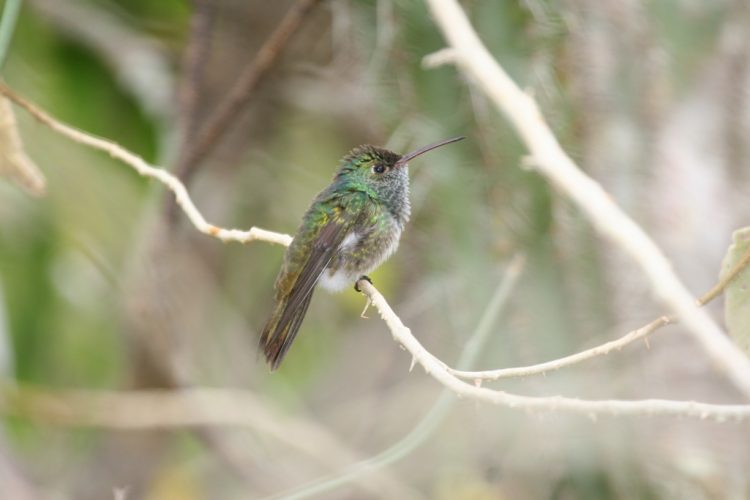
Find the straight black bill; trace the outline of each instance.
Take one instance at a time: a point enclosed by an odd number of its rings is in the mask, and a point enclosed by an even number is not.
[[[396,168],[402,166],[406,164],[412,159],[427,152],[442,146],[456,142],[457,142],[466,138],[463,136],[459,136],[440,141],[420,148],[404,155],[398,160],[394,166]]]

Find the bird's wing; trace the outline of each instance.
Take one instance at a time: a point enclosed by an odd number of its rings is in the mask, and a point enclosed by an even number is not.
[[[276,282],[277,308],[263,330],[260,342],[269,363],[275,370],[296,336],[310,301],[314,288],[323,272],[336,254],[342,242],[361,218],[366,217],[366,196],[362,193],[351,193],[336,198],[327,210],[316,210],[313,205],[306,215],[302,227],[307,229],[299,231],[289,250],[282,270]],[[301,253],[306,251],[308,255],[298,270]]]

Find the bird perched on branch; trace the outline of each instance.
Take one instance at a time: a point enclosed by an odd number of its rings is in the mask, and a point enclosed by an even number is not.
[[[369,145],[359,146],[343,157],[332,183],[315,198],[305,214],[291,244],[286,251],[282,267],[275,282],[275,303],[272,314],[264,326],[260,340],[260,346],[272,370],[277,369],[298,332],[317,284],[330,291],[339,291],[363,279],[370,280],[366,275],[380,265],[395,252],[403,229],[410,215],[408,161],[435,148],[461,140],[464,137],[456,137],[428,145],[403,155]]]

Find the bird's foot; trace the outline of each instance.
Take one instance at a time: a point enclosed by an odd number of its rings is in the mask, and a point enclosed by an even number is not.
[[[355,282],[354,289],[357,293],[362,293],[362,291],[359,287],[358,283],[362,280],[365,280],[371,284],[373,284],[371,278],[370,279],[368,275],[363,275]]]
[[[369,319],[369,318],[366,314],[371,304],[371,301],[369,297],[367,297],[367,300],[364,308],[360,316],[363,319]]]

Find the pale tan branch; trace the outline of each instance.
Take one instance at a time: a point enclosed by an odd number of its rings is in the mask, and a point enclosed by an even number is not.
[[[17,123],[10,102],[4,98],[0,98],[0,177],[7,177],[32,195],[41,196],[45,194],[46,180],[40,169],[36,165],[28,156],[24,148],[23,143],[18,133]]]
[[[467,371],[448,368],[449,372],[458,377],[473,380],[495,380],[503,378],[524,377],[554,371],[621,349],[627,345],[644,338],[662,327],[674,322],[673,317],[663,316],[640,328],[634,330],[617,339],[577,353],[568,356],[542,363],[527,366],[478,371]]]
[[[643,326],[626,334],[620,338],[574,354],[554,360],[529,366],[479,371],[466,371],[449,368],[450,373],[462,378],[474,380],[496,380],[501,378],[522,377],[554,371],[569,366],[618,350],[636,341],[644,338],[662,327],[678,322],[676,316],[662,316]],[[725,275],[708,291],[696,301],[696,305],[703,306],[721,294],[728,284],[732,282],[742,270],[750,264],[750,249],[748,249],[733,268]]]
[[[96,427],[135,430],[204,426],[215,426],[251,428],[282,440],[296,447],[306,446],[305,452],[318,453],[323,449],[336,449],[324,438],[314,442],[308,439],[303,443],[293,443],[294,435],[317,435],[308,428],[290,426],[267,412],[254,395],[246,391],[222,389],[197,389],[138,391],[96,391],[92,390],[58,391],[22,388],[4,384],[0,386],[0,413],[46,424],[77,427]],[[380,313],[394,337],[433,378],[453,391],[459,396],[531,412],[564,412],[592,417],[603,416],[680,416],[720,421],[750,419],[750,405],[721,405],[682,401],[656,400],[623,401],[615,400],[594,401],[561,397],[528,397],[484,388],[464,382],[449,373],[443,363],[428,352],[402,323],[379,292],[368,282],[361,280],[359,286]]]
[[[486,388],[465,382],[449,372],[445,364],[426,350],[401,321],[383,297],[374,286],[365,280],[360,280],[357,285],[378,311],[390,330],[395,340],[406,349],[416,362],[433,378],[456,393],[460,397],[464,397],[530,412],[563,412],[588,416],[594,418],[601,416],[678,416],[712,420],[720,422],[728,420],[750,420],[750,405],[723,405],[702,403],[690,401],[679,401],[655,399],[641,400],[587,400],[555,396],[545,397],[523,396]]]
[[[103,138],[97,137],[60,122],[48,114],[16,94],[8,87],[0,82],[0,93],[27,111],[40,122],[60,134],[77,143],[88,146],[106,153],[131,167],[140,175],[158,180],[174,193],[177,203],[183,210],[193,225],[202,233],[213,236],[225,242],[234,241],[245,243],[253,241],[264,241],[287,246],[291,243],[292,237],[286,234],[278,233],[255,227],[247,231],[235,229],[224,229],[208,223],[196,207],[183,184],[173,175],[165,170],[149,164],[139,156],[129,151],[118,144]]]
[[[125,429],[219,425],[224,426],[262,426],[253,420],[253,402],[250,395],[240,391],[197,389],[174,391],[126,392],[82,391],[53,392],[49,391],[16,391],[3,387],[0,409],[5,415],[15,415],[43,422],[74,426],[96,426]],[[593,401],[560,397],[533,397],[516,395],[468,384],[450,373],[446,365],[428,352],[402,323],[379,292],[368,281],[360,281],[358,285],[382,316],[394,337],[433,378],[460,396],[528,411],[559,411],[595,417],[599,415],[658,415],[692,417],[719,421],[750,418],[750,405],[721,405],[693,402],[658,400],[623,401],[615,400]],[[90,135],[59,122],[18,96],[0,83],[0,92],[29,112],[42,123],[75,142],[101,150],[129,165],[142,175],[158,180],[173,191],[179,204],[199,231],[226,241],[243,242],[261,240],[286,245],[292,241],[290,236],[254,228],[249,231],[227,230],[208,224],[192,202],[183,184],[168,172],[150,165],[138,156],[110,141]]]
[[[627,215],[618,206],[598,183],[581,171],[563,149],[545,121],[537,104],[531,95],[521,90],[497,62],[480,40],[463,10],[455,0],[426,0],[439,28],[453,51],[452,57],[462,71],[485,92],[498,109],[506,116],[530,151],[535,168],[575,203],[602,234],[631,255],[645,273],[655,294],[682,319],[687,329],[700,344],[713,361],[716,368],[724,372],[746,395],[750,397],[750,361],[723,333],[711,318],[703,311],[694,307],[691,295],[672,270],[670,262],[646,233]]]
[[[247,428],[263,436],[272,438],[315,459],[335,471],[360,458],[340,443],[338,439],[324,429],[301,418],[287,416],[275,411],[261,398],[247,390],[215,389],[144,390],[134,391],[74,390],[47,390],[26,386],[18,386],[0,381],[0,414],[22,418],[36,423],[69,427],[93,427],[123,430],[142,430],[213,426]],[[358,480],[369,492],[386,491],[398,498],[410,498],[409,491],[389,475],[378,471],[374,477],[363,477]]]

